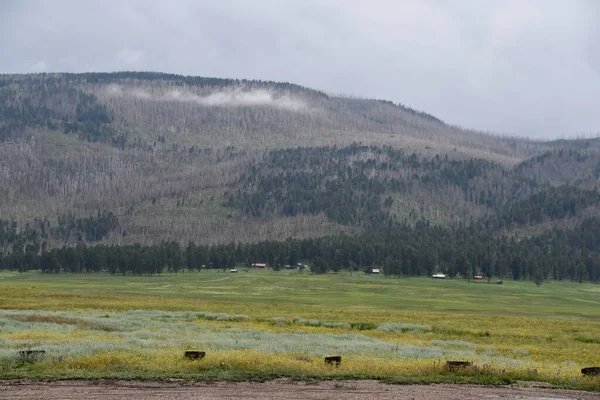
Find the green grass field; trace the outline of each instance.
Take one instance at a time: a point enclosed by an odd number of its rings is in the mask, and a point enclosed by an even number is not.
[[[504,383],[516,380],[539,380],[551,382],[556,386],[600,390],[600,378],[582,377],[580,368],[600,365],[600,285],[548,281],[539,287],[530,282],[508,281],[501,285],[455,280],[433,280],[425,278],[389,279],[379,275],[349,274],[312,275],[306,272],[241,271],[236,274],[220,271],[145,277],[127,277],[103,275],[56,275],[0,273],[0,378],[111,378],[266,379],[283,376],[301,379],[374,378],[397,382],[451,382]],[[20,356],[18,350],[45,349],[46,358],[33,362]],[[449,372],[444,367],[446,360],[472,361],[475,367]],[[197,361],[184,360],[183,352],[190,349],[207,350],[207,358]],[[340,354],[344,359],[338,368],[324,364],[323,356]]]

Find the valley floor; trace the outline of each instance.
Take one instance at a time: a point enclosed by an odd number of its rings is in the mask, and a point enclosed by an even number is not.
[[[187,274],[151,276],[114,276],[103,274],[0,273],[0,377],[6,386],[12,379],[114,382],[122,380],[152,382],[241,381],[270,381],[284,377],[297,381],[335,380],[341,389],[354,379],[383,380],[388,383],[416,384],[447,383],[502,385],[520,381],[543,382],[554,387],[600,391],[600,376],[583,377],[580,369],[599,365],[600,347],[598,305],[598,285],[567,282],[547,282],[539,288],[531,282],[506,281],[504,285],[423,278],[390,279],[380,275],[344,274],[313,275],[308,273],[247,270],[235,274],[214,270]],[[459,370],[447,369],[446,361],[472,361],[472,367]],[[184,357],[187,350],[206,351],[201,361]],[[336,367],[323,361],[326,356],[342,356],[342,363]]]

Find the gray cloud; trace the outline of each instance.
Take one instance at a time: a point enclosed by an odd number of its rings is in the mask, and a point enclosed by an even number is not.
[[[181,0],[174,2],[136,0],[113,2],[65,0],[7,0],[0,3],[0,72],[30,72],[43,67],[49,71],[87,71],[150,70],[195,75],[289,81],[335,93],[387,99],[427,111],[451,123],[477,129],[543,138],[600,132],[600,114],[596,109],[600,92],[600,6],[596,0],[504,0],[477,2],[434,0],[413,1],[375,0],[369,2],[346,0],[303,1],[299,0],[210,1]]]

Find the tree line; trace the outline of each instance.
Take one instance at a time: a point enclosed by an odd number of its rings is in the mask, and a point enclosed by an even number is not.
[[[353,235],[343,234],[302,240],[266,241],[255,243],[235,243],[211,246],[188,243],[185,247],[176,242],[164,242],[153,246],[131,245],[125,246],[89,245],[83,244],[51,249],[13,246],[9,253],[0,253],[0,269],[23,272],[37,269],[47,273],[105,273],[127,275],[150,275],[168,272],[175,273],[187,270],[198,271],[204,268],[227,269],[237,267],[251,267],[252,263],[265,262],[275,271],[302,262],[310,265],[312,272],[317,274],[342,271],[369,271],[373,268],[381,268],[387,277],[428,276],[437,272],[447,273],[449,277],[471,279],[475,274],[504,279],[531,280],[539,285],[546,279],[600,282],[600,217],[588,218],[571,229],[554,229],[538,236],[525,238],[503,236],[498,237],[471,227],[457,229],[434,227],[423,221],[415,226],[392,226],[365,234]]]

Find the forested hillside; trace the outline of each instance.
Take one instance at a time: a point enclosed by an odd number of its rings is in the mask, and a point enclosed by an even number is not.
[[[178,76],[158,73],[119,72],[115,73],[0,75],[0,268],[75,272],[105,270],[115,273],[157,273],[166,267],[173,271],[205,265],[222,268],[262,261],[278,268],[301,261],[312,264],[315,272],[344,269],[360,270],[378,266],[388,275],[426,275],[438,270],[466,278],[476,273],[516,278],[597,280],[600,276],[600,247],[592,235],[599,218],[600,147],[596,139],[544,142],[491,135],[451,126],[433,116],[392,101],[339,97],[289,83]]]

